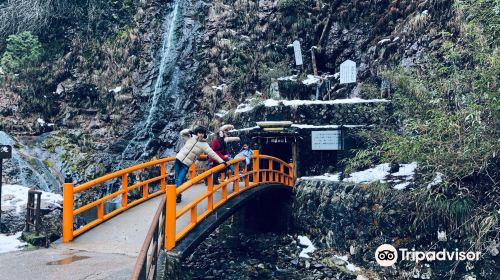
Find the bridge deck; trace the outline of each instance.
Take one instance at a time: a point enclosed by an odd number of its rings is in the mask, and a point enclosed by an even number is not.
[[[0,254],[0,279],[129,279],[138,254],[161,198],[157,197],[138,205],[130,209],[77,237],[70,243],[55,242],[49,249],[42,249],[31,251],[23,251]],[[205,192],[207,187],[203,185],[195,185],[183,193],[183,201],[176,206],[178,210]],[[189,214],[182,216],[177,222],[177,229],[182,228],[189,224]],[[206,201],[201,203],[198,212],[200,213],[206,210],[207,205]],[[221,197],[220,191],[213,194],[216,201]],[[233,187],[228,187],[230,192]]]

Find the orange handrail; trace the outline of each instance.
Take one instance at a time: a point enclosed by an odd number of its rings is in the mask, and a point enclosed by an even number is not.
[[[175,157],[168,157],[132,166],[103,176],[75,187],[73,183],[65,183],[63,191],[63,242],[69,242],[75,237],[128,209],[142,202],[166,192],[165,231],[165,247],[168,251],[173,248],[178,240],[183,237],[202,220],[215,209],[234,196],[250,188],[267,183],[278,183],[292,188],[295,180],[293,171],[294,167],[293,163],[287,163],[275,157],[264,155],[260,155],[258,150],[255,150],[252,159],[252,170],[247,170],[247,164],[239,175],[239,163],[245,161],[245,158],[239,158],[229,161],[228,165],[234,166],[235,171],[233,175],[227,178],[223,172],[226,167],[222,164],[208,170],[191,165],[189,171],[189,180],[177,188],[172,184],[167,184],[167,164],[175,162]],[[121,186],[119,190],[74,209],[75,194],[85,191],[98,185],[116,179],[121,180]],[[207,181],[207,191],[177,211],[175,200],[178,195],[204,180]],[[133,172],[156,166],[160,165],[160,175],[129,185],[128,176]],[[75,216],[93,208],[97,208],[97,218],[78,229],[74,229],[73,223]],[[122,195],[120,207],[105,214],[105,203],[109,200]],[[190,224],[176,233],[176,220],[190,211]],[[128,202],[128,193],[133,190],[142,187],[142,197],[133,201]],[[198,204],[207,198],[207,210],[198,215],[197,210]],[[212,176],[220,171],[222,179],[220,184],[214,185]],[[160,188],[150,193],[150,185],[159,182]],[[222,192],[221,199],[214,201],[214,194],[218,191]],[[206,156],[202,156],[198,159],[206,159]],[[232,191],[228,192],[231,185]]]
[[[132,166],[103,176],[77,186],[72,183],[65,183],[63,186],[63,220],[62,224],[63,242],[69,242],[75,237],[85,232],[103,222],[136,205],[140,203],[164,193],[167,187],[167,164],[175,162],[175,156],[171,156]],[[121,179],[121,189],[119,190],[74,209],[75,194],[80,193],[103,183],[112,181],[116,179]],[[129,186],[128,176],[133,172],[160,165],[160,175],[149,179],[137,182]],[[97,218],[78,229],[74,229],[74,221],[76,216],[93,208],[97,208]],[[106,202],[121,195],[122,197],[120,207],[108,213],[104,213],[105,208],[104,206]],[[142,187],[142,197],[131,202],[128,201],[128,193],[133,190]],[[160,182],[160,189],[149,194],[150,188],[150,184]],[[197,171],[204,171],[204,168],[196,168],[194,162],[190,169],[191,171],[190,176],[194,176]],[[197,159],[202,160],[207,158],[207,155],[202,155]]]
[[[275,157],[264,155],[259,155],[259,151],[255,150],[252,159],[252,170],[248,172],[246,164],[242,174],[238,174],[240,162],[245,161],[245,158],[239,158],[229,161],[228,166],[233,165],[235,170],[234,174],[228,178],[222,173],[223,180],[218,185],[214,186],[213,181],[213,174],[223,171],[227,167],[221,164],[198,175],[183,184],[177,188],[171,185],[167,186],[167,194],[165,232],[165,249],[170,250],[174,248],[177,242],[187,234],[202,220],[229,199],[238,194],[250,188],[260,185],[270,183],[277,183],[291,187],[293,187],[294,183],[293,163],[287,163]],[[205,180],[207,181],[207,188],[206,192],[199,196],[179,210],[176,210],[175,196]],[[189,224],[177,232],[176,223],[177,219],[189,212],[190,220]],[[204,199],[208,199],[207,208],[203,213],[197,214],[198,206]],[[221,199],[214,203],[214,193],[219,190],[222,192]],[[261,161],[267,160],[268,164],[265,169],[260,169]],[[228,187],[233,184],[232,192],[228,194]],[[279,164],[279,169],[273,169],[274,164]],[[239,183],[243,183],[242,187]]]

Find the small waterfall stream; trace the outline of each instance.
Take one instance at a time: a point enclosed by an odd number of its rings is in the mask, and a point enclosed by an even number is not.
[[[145,120],[140,123],[135,127],[134,136],[129,142],[122,154],[119,166],[123,169],[124,160],[137,160],[146,155],[149,155],[148,150],[151,146],[151,142],[155,137],[155,132],[154,130],[156,122],[163,121],[164,114],[163,109],[168,101],[168,97],[175,94],[178,90],[177,74],[178,70],[176,66],[178,59],[177,43],[181,40],[179,39],[176,31],[180,28],[183,23],[182,18],[182,0],[173,1],[171,10],[167,13],[163,27],[164,32],[162,36],[162,46],[159,52],[160,56],[158,67],[158,75],[153,87],[151,90],[152,94],[148,103],[149,109],[145,114]],[[169,87],[165,88],[166,84]]]
[[[23,152],[22,149],[18,149],[15,147],[16,141],[6,133],[0,130],[0,144],[13,146],[12,155],[11,159],[4,160],[4,165],[5,167],[4,172],[9,176],[12,183],[18,184],[27,187],[36,187],[36,189],[42,190],[48,192],[60,193],[61,191],[59,182],[40,159],[34,156],[29,156],[30,152]]]
[[[129,166],[139,161],[149,159],[153,147],[159,131],[163,128],[166,117],[166,111],[180,107],[170,101],[179,94],[179,82],[180,70],[177,65],[179,58],[179,45],[183,38],[181,37],[183,33],[178,30],[184,27],[183,16],[183,0],[173,0],[171,6],[165,17],[163,25],[162,44],[159,50],[158,74],[156,80],[150,90],[150,96],[147,106],[149,107],[144,114],[144,118],[141,122],[137,123],[132,132],[133,136],[122,153],[120,161],[115,169],[121,169]],[[107,202],[105,207],[111,209],[119,206],[121,202],[121,195]],[[107,186],[107,193],[115,192],[116,184],[112,183]]]

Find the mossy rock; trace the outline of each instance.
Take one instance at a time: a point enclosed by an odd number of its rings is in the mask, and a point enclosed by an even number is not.
[[[23,232],[21,236],[21,239],[32,245],[37,246],[46,246],[47,242],[47,240],[46,236],[35,232]]]

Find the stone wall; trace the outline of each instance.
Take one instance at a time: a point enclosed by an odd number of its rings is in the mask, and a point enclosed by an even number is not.
[[[281,103],[276,106],[268,107],[263,104],[257,106],[251,111],[236,114],[228,119],[228,123],[232,123],[237,127],[253,127],[257,121],[291,121],[295,123],[317,125],[333,124],[336,125],[363,125],[378,124],[386,120],[390,112],[390,103],[386,102],[369,102],[365,103],[352,103],[330,104],[299,105],[295,106],[287,106]]]
[[[406,248],[426,251],[431,249],[437,251],[445,248],[450,251],[459,250],[470,251],[471,247],[465,241],[466,237],[462,231],[448,233],[447,241],[438,241],[437,234],[438,228],[426,231],[416,228],[414,223],[418,208],[411,191],[400,191],[373,186],[344,183],[322,180],[303,180],[299,179],[294,190],[295,194],[295,199],[293,207],[293,222],[298,231],[310,236],[318,247],[334,249],[343,254],[348,254],[355,264],[370,268],[388,279],[405,279],[410,276],[419,279],[443,279],[447,273],[456,268],[456,274],[453,279],[465,279],[465,275],[471,275],[488,279],[494,279],[496,263],[495,258],[483,251],[483,257],[479,262],[442,262],[420,263],[416,265],[412,262],[398,262],[395,266],[387,268],[380,267],[375,261],[374,254],[377,247],[383,244],[391,244],[398,248]]]

